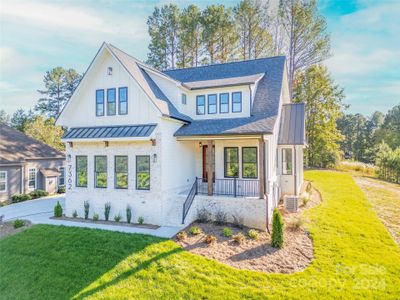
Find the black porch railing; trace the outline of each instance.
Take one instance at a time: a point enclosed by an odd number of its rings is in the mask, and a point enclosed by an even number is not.
[[[196,194],[197,194],[197,178],[196,178],[188,195],[183,205],[182,224],[184,224],[185,219],[187,215],[192,204]]]
[[[259,179],[244,179],[230,178],[228,179],[215,179],[213,183],[213,195],[227,196],[240,197],[255,197],[259,196]],[[197,194],[201,194],[208,195],[208,184],[207,179],[197,178]]]

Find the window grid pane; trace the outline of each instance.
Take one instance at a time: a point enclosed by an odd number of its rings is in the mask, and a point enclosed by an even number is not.
[[[79,187],[87,187],[87,156],[76,156],[76,186]]]
[[[127,189],[128,187],[128,157],[126,156],[115,156],[115,188],[120,189]]]
[[[6,190],[7,178],[6,173],[7,172],[3,171],[1,172],[0,173],[0,190],[1,192],[5,192]]]
[[[96,116],[103,116],[104,114],[104,90],[96,90]]]
[[[119,88],[119,113],[120,115],[124,115],[128,113],[128,88],[126,87],[121,87],[123,88]]]
[[[229,93],[222,93],[218,96],[220,97],[220,113],[228,113],[229,111]]]
[[[217,112],[217,95],[215,94],[211,94],[209,95],[208,96],[208,114],[216,114]]]
[[[242,150],[242,177],[245,178],[257,178],[257,172],[258,174],[257,165],[257,147],[243,147]]]
[[[32,189],[36,189],[36,169],[32,168],[34,169],[29,169],[28,182],[28,187]]]
[[[232,112],[241,112],[242,110],[242,93],[240,92],[235,92],[233,93],[232,94]]]
[[[205,96],[203,95],[201,95],[196,97],[196,114],[199,115],[204,115],[205,113]]]
[[[116,89],[114,88],[110,89],[107,89],[107,115],[115,115],[116,113]]]
[[[239,175],[239,163],[238,148],[236,147],[227,147],[225,148],[224,149],[224,166],[225,164],[224,172],[225,177],[238,177]]]
[[[95,187],[100,188],[106,188],[107,186],[107,157],[105,156],[95,156]]]
[[[150,188],[150,156],[136,156],[136,188],[139,190],[149,190]]]
[[[59,186],[64,186],[65,184],[65,169],[64,167],[60,167],[59,170],[61,174],[60,175],[58,179],[59,180],[58,183]]]
[[[292,161],[292,149],[282,149],[282,174],[287,175],[292,175],[293,170]]]

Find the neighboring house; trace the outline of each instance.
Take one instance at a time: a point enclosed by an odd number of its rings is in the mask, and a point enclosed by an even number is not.
[[[15,194],[24,194],[38,189],[53,193],[57,192],[59,186],[63,186],[65,181],[64,174],[65,155],[61,152],[51,147],[28,136],[17,130],[0,122],[0,201],[7,201]]]
[[[70,217],[75,209],[82,217],[84,200],[90,202],[90,217],[94,212],[103,217],[104,203],[111,202],[111,215],[121,214],[124,220],[127,205],[132,207],[134,222],[141,215],[147,224],[169,225],[188,224],[196,218],[197,212],[203,208],[214,214],[221,210],[227,214],[228,221],[232,221],[234,216],[247,225],[264,229],[271,216],[272,211],[283,194],[298,195],[303,179],[303,149],[305,145],[304,104],[291,104],[285,66],[285,58],[281,56],[161,72],[141,62],[110,44],[104,43],[93,60],[80,84],[57,120],[57,124],[69,128],[62,140],[66,143],[67,159],[66,214]]]

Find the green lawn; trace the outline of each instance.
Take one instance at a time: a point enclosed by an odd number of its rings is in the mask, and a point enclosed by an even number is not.
[[[0,299],[66,299],[70,298],[147,299],[191,299],[195,298],[232,299],[242,298],[345,299],[363,298],[394,299],[400,295],[400,251],[349,174],[330,171],[309,171],[306,175],[322,193],[323,203],[307,212],[310,223],[307,225],[313,237],[315,249],[315,261],[303,272],[291,275],[275,274],[265,274],[253,271],[240,271],[208,259],[184,251],[172,241],[152,237],[86,229],[45,226],[37,226],[0,241]]]

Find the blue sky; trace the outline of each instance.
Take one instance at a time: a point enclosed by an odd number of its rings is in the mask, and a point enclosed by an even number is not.
[[[148,40],[146,18],[151,14],[154,6],[169,3],[169,1],[154,1],[150,0],[130,1],[125,0],[117,1],[104,0],[100,1],[32,1],[0,0],[0,107],[11,113],[20,108],[32,108],[39,97],[37,90],[43,88],[43,76],[46,71],[57,66],[75,69],[83,73],[103,41],[111,42],[139,59],[146,60]],[[332,56],[326,62],[333,77],[338,84],[345,89],[346,103],[351,105],[348,112],[369,114],[376,110],[386,111],[395,105],[400,104],[400,1],[395,0],[381,1],[362,0],[358,1],[336,0],[338,1],[319,0],[320,11],[326,16],[332,40]],[[179,0],[174,2],[183,7],[194,2],[201,7],[217,2],[200,0],[194,1]],[[228,5],[234,5],[239,1],[220,1]]]

